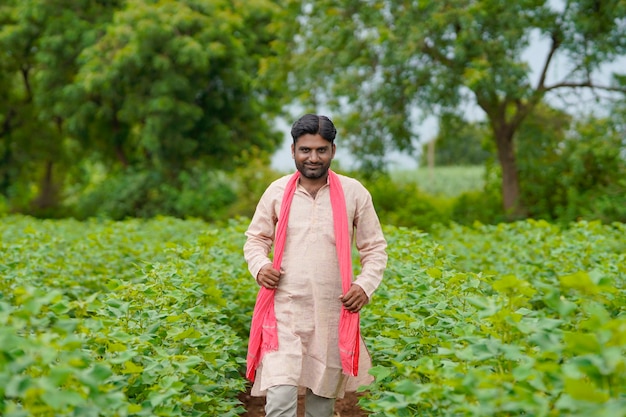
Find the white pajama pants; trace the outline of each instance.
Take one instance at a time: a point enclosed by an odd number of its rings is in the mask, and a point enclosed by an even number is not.
[[[297,417],[298,391],[297,386],[283,385],[278,386],[270,387],[267,392],[265,409],[266,413],[266,417]],[[317,396],[308,388],[305,397],[305,417],[333,417],[335,400],[334,398],[328,398]]]

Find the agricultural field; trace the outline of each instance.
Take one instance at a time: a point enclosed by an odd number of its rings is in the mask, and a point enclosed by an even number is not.
[[[216,226],[197,220],[157,219],[114,221],[37,220],[22,216],[0,217],[0,416],[237,416],[246,412],[237,396],[247,388],[243,373],[248,327],[257,288],[246,269],[241,252],[247,220],[239,219]],[[626,226],[580,222],[564,230],[548,223],[529,220],[506,225],[440,228],[431,233],[386,226],[390,259],[384,282],[362,314],[362,331],[374,360],[375,383],[362,389],[361,408],[374,416],[626,416]]]
[[[391,171],[391,176],[394,182],[403,183],[415,183],[421,191],[431,195],[446,197],[456,197],[465,192],[482,190],[485,182],[485,166],[442,166],[434,167],[432,170],[427,167],[422,167],[411,170],[404,170],[400,169]]]

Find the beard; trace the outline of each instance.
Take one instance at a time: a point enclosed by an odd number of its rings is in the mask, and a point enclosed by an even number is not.
[[[323,163],[312,165],[301,162],[296,162],[296,167],[302,176],[308,179],[318,179],[326,176],[330,167],[330,163]]]

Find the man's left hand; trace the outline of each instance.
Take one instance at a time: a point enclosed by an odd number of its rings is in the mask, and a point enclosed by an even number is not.
[[[349,311],[355,313],[359,312],[363,306],[369,302],[369,299],[366,294],[364,290],[358,285],[352,284],[349,290],[346,294],[339,297],[344,307]]]

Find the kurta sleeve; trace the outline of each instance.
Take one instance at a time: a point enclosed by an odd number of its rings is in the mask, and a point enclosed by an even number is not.
[[[365,292],[369,299],[381,283],[386,266],[388,256],[386,252],[387,244],[382,231],[381,225],[374,207],[370,193],[363,187],[357,200],[356,212],[354,222],[356,247],[358,251],[361,265],[361,272],[355,279],[354,283],[360,286]]]
[[[247,238],[243,248],[244,256],[251,274],[256,279],[261,268],[266,265],[273,263],[269,257],[275,236],[275,226],[277,221],[277,217],[275,209],[275,203],[276,187],[272,185],[265,192],[259,201],[252,219],[245,234]]]

